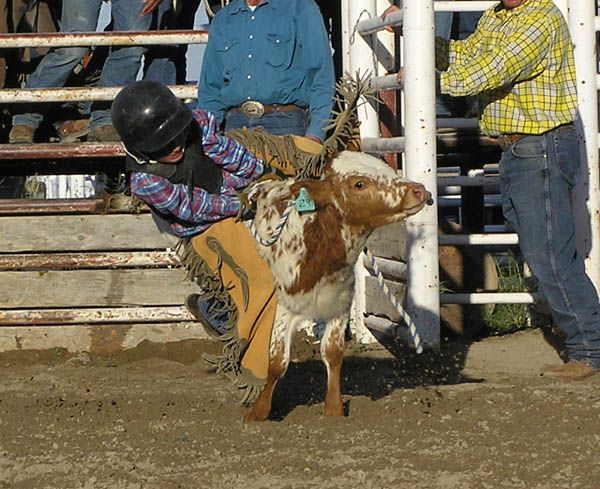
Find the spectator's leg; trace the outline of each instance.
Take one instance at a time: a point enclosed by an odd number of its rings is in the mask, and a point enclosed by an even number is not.
[[[11,23],[9,23],[9,28],[10,32],[16,32],[17,28],[23,17],[30,7],[28,0],[12,0],[7,2],[8,8],[12,11],[7,13],[11,16]]]
[[[4,34],[8,33],[8,7],[7,0],[0,0],[0,34]],[[6,79],[6,65],[5,50],[0,49],[0,88],[4,88]]]
[[[573,128],[561,128],[540,136],[531,136],[519,141],[503,154],[500,166],[504,215],[517,232],[521,249],[526,260],[544,293],[552,312],[554,321],[566,335],[565,345],[571,360],[578,360],[596,369],[600,368],[600,308],[596,291],[585,271],[584,260],[576,249],[571,199],[571,192],[580,171],[579,142]]]
[[[27,82],[26,88],[33,89],[40,88],[63,87],[73,69],[87,51],[87,47],[69,47],[67,48],[59,48],[48,53],[42,60]],[[88,0],[84,1],[70,0],[63,0],[62,13],[61,32],[83,32],[95,30],[102,0]],[[43,114],[47,107],[40,107],[39,103],[34,106],[38,110],[33,111],[28,106],[29,112],[13,116],[13,130],[10,134],[24,132],[22,126],[30,127],[30,140],[33,136],[33,132],[39,125],[43,118]],[[15,137],[9,138],[13,142],[31,142],[20,140]]]
[[[177,83],[177,75],[176,60],[179,48],[175,45],[162,45],[160,46],[150,46],[145,56],[144,67],[144,79],[158,82],[167,85],[173,85]],[[151,26],[152,30],[169,30],[177,28],[174,9],[171,1],[163,0],[158,9],[158,23],[153,22]]]
[[[141,64],[141,59],[146,50],[144,46],[134,46],[130,47],[116,47],[112,49],[103,68],[98,85],[103,87],[124,86],[136,80]],[[112,13],[115,31],[149,31],[152,19],[152,14],[140,16],[140,12],[142,8],[142,0],[112,0]],[[117,140],[118,136],[111,125],[110,112],[110,103],[93,103],[90,124],[90,133],[87,140]],[[100,131],[104,127],[108,128]]]
[[[185,2],[177,2],[176,21],[176,29],[194,29],[196,17],[202,0],[189,0]],[[177,72],[177,84],[182,84],[187,83],[187,60],[188,44],[178,45],[178,50],[175,59],[175,65]]]

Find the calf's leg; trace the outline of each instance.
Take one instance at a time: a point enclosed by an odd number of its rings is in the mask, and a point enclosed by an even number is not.
[[[273,392],[276,384],[281,377],[285,374],[290,360],[290,349],[292,337],[296,322],[292,320],[291,315],[281,304],[278,304],[277,310],[271,337],[271,341],[269,355],[269,366],[267,379],[264,387],[259,396],[244,416],[244,422],[261,421],[267,420],[271,410]]]
[[[321,352],[322,358],[326,366],[328,377],[327,392],[325,400],[324,412],[326,416],[343,416],[343,403],[341,394],[340,377],[343,358],[344,344],[344,334],[348,319],[347,314],[333,319],[327,323],[326,328],[321,344]]]

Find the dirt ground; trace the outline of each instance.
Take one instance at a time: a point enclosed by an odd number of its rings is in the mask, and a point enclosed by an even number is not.
[[[227,381],[208,371],[200,355],[215,348],[207,342],[191,341],[165,345],[143,344],[133,350],[101,358],[73,357],[62,350],[0,354],[0,488],[21,489],[71,488],[160,489],[234,488],[254,489],[421,488],[600,489],[600,375],[581,382],[556,381],[539,375],[542,365],[560,360],[538,330],[469,344],[444,342],[440,353],[428,353],[419,357],[407,354],[392,344],[386,348],[351,347],[342,372],[347,416],[335,420],[321,415],[326,373],[309,344],[297,346],[296,359],[275,395],[273,421],[247,425],[240,422],[244,409],[238,404],[239,394]]]

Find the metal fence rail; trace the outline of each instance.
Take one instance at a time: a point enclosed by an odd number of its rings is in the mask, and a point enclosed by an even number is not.
[[[109,46],[118,45],[122,46],[145,45],[196,44],[206,43],[208,39],[208,30],[170,30],[168,31],[125,31],[77,33],[37,33],[15,34],[0,34],[0,49],[32,47],[58,47]]]
[[[97,33],[63,33],[41,34],[0,34],[0,49],[31,47],[61,47],[86,46],[143,45],[198,44],[206,43],[208,39],[208,32],[204,30],[176,30],[147,32],[128,31]],[[0,89],[0,103],[31,103],[54,102],[83,101],[106,101],[113,100],[122,87],[75,87],[71,88],[23,89]],[[192,85],[182,85],[169,87],[178,98],[185,99],[195,99],[197,95],[197,87]]]

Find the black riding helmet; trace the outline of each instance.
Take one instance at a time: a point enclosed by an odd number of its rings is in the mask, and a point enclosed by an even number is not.
[[[165,147],[187,128],[193,119],[192,113],[171,91],[168,87],[160,83],[152,81],[137,81],[126,86],[118,94],[112,103],[111,114],[112,122],[122,141],[128,150],[146,154],[155,152]]]

